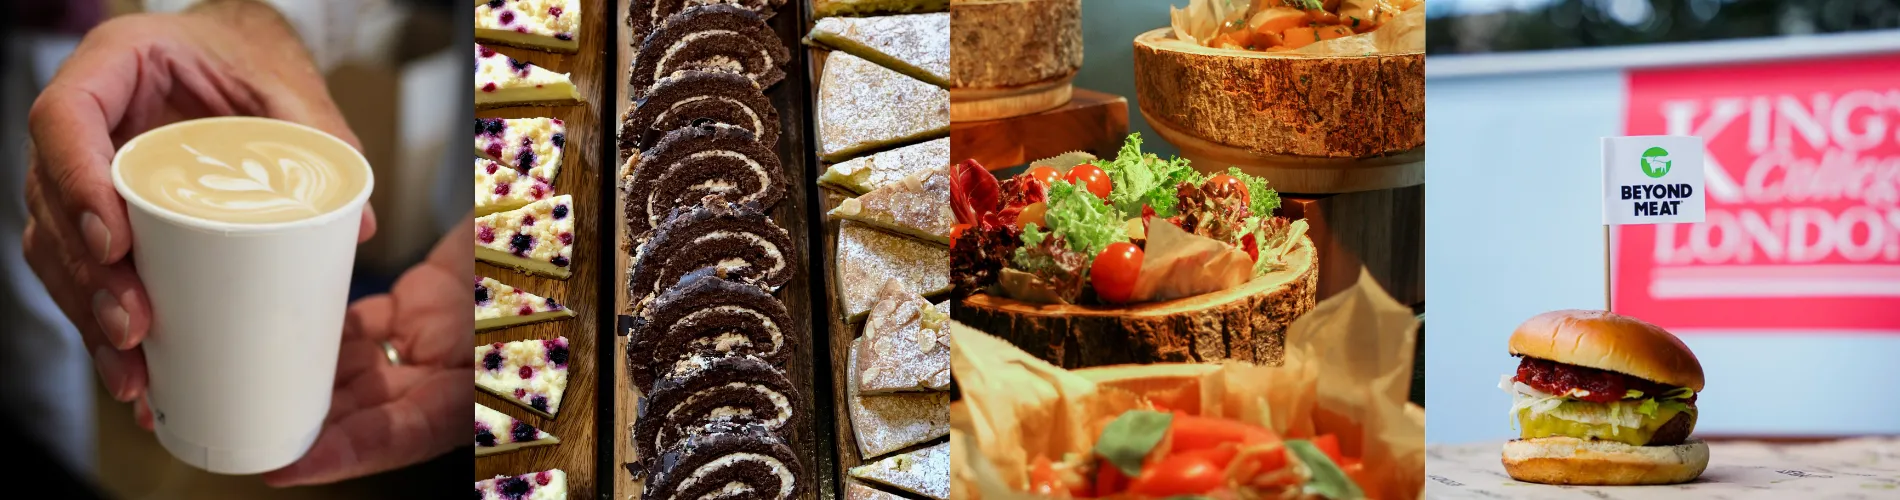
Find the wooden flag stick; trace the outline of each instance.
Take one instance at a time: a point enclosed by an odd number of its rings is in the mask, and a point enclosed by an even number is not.
[[[1613,289],[1612,282],[1612,271],[1611,262],[1612,258],[1611,249],[1611,226],[1607,224],[1603,226],[1604,256],[1605,312],[1611,312],[1613,303],[1612,298]]]

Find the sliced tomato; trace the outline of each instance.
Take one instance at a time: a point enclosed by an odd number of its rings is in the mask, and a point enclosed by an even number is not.
[[[973,224],[954,224],[949,236],[951,243],[952,250],[955,246],[955,242],[960,236],[964,232],[970,228]]]
[[[1223,443],[1213,447],[1189,450],[1171,449],[1170,456],[1177,455],[1194,455],[1207,459],[1223,470],[1232,462],[1239,452],[1239,443]]]
[[[1163,498],[1179,495],[1201,494],[1223,487],[1225,471],[1206,457],[1194,454],[1174,454],[1145,467],[1139,477],[1129,484],[1128,492],[1155,498]]]
[[[1065,180],[1080,187],[1084,187],[1098,198],[1106,200],[1112,189],[1112,181],[1104,170],[1093,165],[1083,164],[1071,168],[1069,172],[1063,176]]]
[[[1129,480],[1118,468],[1105,460],[1097,460],[1097,469],[1096,480],[1094,484],[1093,497],[1106,497],[1121,493],[1127,489]]]
[[[1339,463],[1342,458],[1338,441],[1337,436],[1330,434],[1326,434],[1311,439],[1311,442],[1334,462]]]
[[[1262,451],[1254,451],[1239,459],[1228,468],[1237,470],[1246,477],[1256,478],[1286,468],[1289,462],[1285,448],[1278,445],[1270,445],[1269,449]],[[1258,484],[1257,482],[1242,479],[1250,484]]]
[[[1110,303],[1125,303],[1132,299],[1136,281],[1139,274],[1143,257],[1142,249],[1129,242],[1116,242],[1109,245],[1095,257],[1090,269],[1090,284],[1094,286],[1098,298]]]
[[[1227,442],[1247,446],[1278,441],[1272,432],[1264,428],[1233,420],[1188,415],[1180,412],[1175,412],[1171,425],[1173,443],[1171,450],[1180,451],[1211,448]]]

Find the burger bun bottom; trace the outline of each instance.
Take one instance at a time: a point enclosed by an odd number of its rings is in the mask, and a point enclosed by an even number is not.
[[[1512,440],[1503,446],[1502,462],[1509,476],[1524,482],[1559,485],[1660,485],[1684,483],[1698,478],[1708,466],[1709,452],[1705,442],[1691,438],[1681,444],[1669,446],[1636,446],[1610,441],[1586,440],[1568,437]]]

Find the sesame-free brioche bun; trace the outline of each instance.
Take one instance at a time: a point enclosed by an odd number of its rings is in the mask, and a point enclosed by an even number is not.
[[[1502,462],[1508,474],[1515,479],[1527,482],[1558,485],[1659,485],[1684,483],[1696,479],[1706,469],[1709,459],[1709,451],[1705,442],[1692,438],[1681,444],[1670,446],[1635,446],[1613,441],[1586,440],[1567,437],[1549,437],[1511,441],[1504,444]]]
[[[1604,311],[1580,310],[1561,310],[1540,314],[1522,323],[1510,337],[1509,348],[1512,355],[1532,357],[1573,365],[1621,373],[1672,386],[1687,387],[1700,393],[1704,386],[1704,373],[1695,355],[1675,336],[1659,327],[1641,320]]]

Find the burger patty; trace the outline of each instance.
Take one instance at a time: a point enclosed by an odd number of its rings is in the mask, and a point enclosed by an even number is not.
[[[1552,394],[1566,394],[1572,389],[1588,390],[1587,394],[1569,396],[1575,399],[1598,403],[1608,403],[1623,399],[1629,389],[1639,390],[1648,398],[1674,391],[1677,387],[1659,383],[1621,373],[1567,364],[1531,357],[1523,357],[1517,372],[1516,380],[1544,392]],[[1696,397],[1692,396],[1684,402],[1693,405]]]
[[[1647,446],[1669,446],[1681,444],[1687,439],[1694,427],[1694,416],[1687,412],[1683,412],[1678,414],[1654,432]]]

